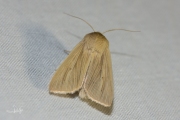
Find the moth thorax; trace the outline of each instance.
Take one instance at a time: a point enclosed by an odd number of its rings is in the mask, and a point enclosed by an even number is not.
[[[104,37],[106,36],[103,36],[100,32],[97,36],[94,47],[97,52],[102,53],[103,53],[106,48],[108,48],[109,44],[108,40]]]
[[[99,32],[92,32],[94,33],[89,33],[91,34],[86,35],[87,40],[88,38],[87,42],[89,46],[90,44],[90,48],[94,49],[92,50],[97,52],[101,54],[102,54],[107,47],[108,49],[109,43],[105,36],[103,35]]]

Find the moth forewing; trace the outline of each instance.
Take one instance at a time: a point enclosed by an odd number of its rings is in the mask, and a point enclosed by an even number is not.
[[[91,57],[91,62],[88,69],[87,74],[87,80],[85,81],[84,88],[89,99],[106,107],[110,107],[112,103],[114,95],[113,90],[113,84],[112,67],[111,58],[110,54],[109,47],[107,39],[101,36],[97,38],[104,38],[102,39],[97,39],[97,43],[99,43],[95,45],[95,51],[102,51],[100,52],[95,52],[91,54],[92,58]],[[104,41],[102,44],[101,41]]]
[[[88,66],[88,62],[82,66],[82,61],[87,61],[83,59],[89,59],[87,58],[89,57],[85,55],[84,54],[84,40],[83,40],[79,43],[78,43],[76,47],[72,50],[68,56],[61,65],[56,71],[53,76],[51,81],[49,85],[49,89],[50,93],[60,94],[64,94],[73,93],[77,91],[82,87],[83,79],[83,73],[84,75],[86,71]],[[81,71],[81,74],[78,73]],[[86,58],[84,57],[86,56]]]

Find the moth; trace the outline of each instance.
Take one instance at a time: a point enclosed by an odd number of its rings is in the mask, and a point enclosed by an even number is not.
[[[74,16],[67,14],[68,15],[82,20],[88,24],[93,30],[94,32],[87,34],[83,39],[83,40],[78,43],[63,62],[59,68],[55,72],[49,85],[49,92],[55,94],[72,94],[78,91],[79,93],[79,97],[83,99],[89,99],[105,107],[110,107],[112,104],[114,96],[113,79],[112,67],[110,50],[109,49],[109,43],[107,39],[103,34],[99,32],[95,32],[92,26],[84,20],[75,16]],[[116,30],[125,30],[123,29],[112,29],[110,30],[104,32],[104,33],[109,31]]]

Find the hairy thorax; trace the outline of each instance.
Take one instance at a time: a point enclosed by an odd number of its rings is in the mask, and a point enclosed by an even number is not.
[[[88,34],[84,37],[84,41],[86,45],[88,50],[92,52],[96,52],[101,54],[103,53],[105,49],[109,47],[109,43],[105,36],[103,35],[99,32],[93,32]]]

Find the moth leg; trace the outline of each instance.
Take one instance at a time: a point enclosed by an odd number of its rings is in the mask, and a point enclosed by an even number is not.
[[[69,53],[72,51],[64,50],[64,51],[65,53],[69,55]]]

